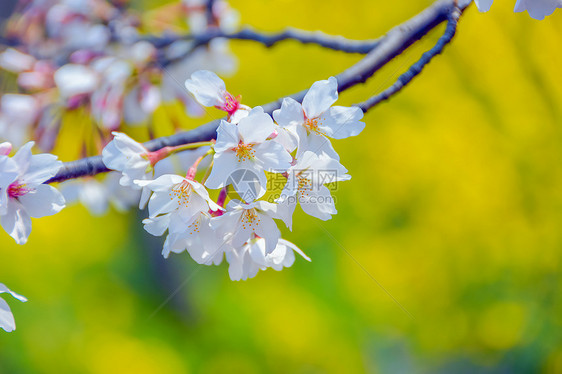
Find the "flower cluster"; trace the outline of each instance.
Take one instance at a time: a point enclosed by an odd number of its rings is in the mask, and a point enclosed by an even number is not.
[[[366,125],[361,121],[363,113],[358,107],[334,106],[338,98],[337,81],[334,77],[313,84],[303,99],[302,104],[291,98],[284,99],[280,108],[270,115],[260,107],[251,108],[240,103],[240,96],[232,95],[218,76],[210,71],[196,71],[185,83],[187,89],[202,106],[217,108],[227,113],[226,120],[221,120],[215,142],[198,144],[211,147],[192,164],[185,176],[165,174],[154,179],[152,172],[154,164],[170,155],[196,146],[167,147],[155,152],[149,152],[143,145],[120,133],[115,133],[115,138],[103,151],[103,161],[109,168],[123,173],[120,181],[123,186],[134,186],[138,189],[151,192],[148,204],[149,217],[143,221],[146,231],[155,236],[167,235],[162,252],[165,258],[171,253],[188,252],[197,263],[209,265],[218,264],[225,258],[229,265],[229,274],[232,280],[247,279],[268,268],[279,270],[292,265],[295,259],[294,252],[309,260],[299,248],[281,237],[279,221],[292,230],[292,217],[296,206],[300,205],[305,213],[322,220],[330,219],[337,212],[329,186],[350,179],[329,139],[340,139],[358,135]],[[196,177],[202,159],[213,157],[204,176],[199,181]],[[283,180],[277,193],[270,180]],[[213,200],[208,190],[216,190],[217,200]]]
[[[195,0],[178,0],[153,11],[153,18],[140,18],[127,2],[102,0],[19,0],[16,10],[7,23],[4,36],[8,46],[0,51],[0,72],[6,76],[8,81],[15,81],[17,90],[0,94],[0,141],[7,141],[18,147],[33,139],[39,149],[49,152],[56,146],[60,135],[69,125],[76,126],[86,121],[64,121],[67,116],[77,115],[92,122],[83,138],[71,143],[86,156],[96,156],[110,140],[112,131],[122,131],[127,126],[145,126],[149,131],[154,113],[161,105],[173,103],[183,106],[188,116],[203,115],[201,108],[186,91],[181,83],[195,71],[203,68],[230,75],[236,68],[236,61],[230,52],[228,40],[217,38],[202,46],[180,37],[179,32],[197,35],[217,29],[232,33],[238,26],[238,13],[224,0],[213,1],[210,9],[207,1]],[[65,188],[70,201],[80,201],[95,214],[101,213],[106,209],[93,206],[94,201],[106,207],[110,201],[122,206],[117,200],[129,189],[113,188],[118,186],[111,177],[108,181],[95,179],[75,181]],[[160,38],[147,37],[141,34],[147,30],[163,34]],[[82,191],[95,192],[96,199],[89,199]],[[187,28],[175,28],[178,23],[185,24]],[[173,14],[176,19],[169,19],[168,14]]]
[[[558,0],[517,0],[515,5],[514,12],[522,12],[527,11],[531,17],[540,20],[544,19],[546,16],[550,15],[558,8],[562,8],[562,1]],[[481,12],[485,12],[489,11],[492,5],[493,0],[475,0],[476,5]]]
[[[8,156],[12,148],[10,143],[0,143],[0,223],[4,230],[19,244],[25,244],[31,231],[31,217],[38,218],[55,214],[65,207],[65,200],[62,194],[52,186],[43,183],[57,174],[63,163],[58,161],[56,156],[49,154],[42,154],[34,155],[30,152],[35,142],[29,142],[19,149],[13,157]]]

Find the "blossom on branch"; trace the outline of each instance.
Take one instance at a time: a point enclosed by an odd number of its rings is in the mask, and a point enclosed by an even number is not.
[[[55,214],[65,207],[65,200],[63,196],[58,190],[51,186],[43,183],[54,176],[62,166],[62,162],[58,161],[56,156],[49,154],[32,155],[31,150],[35,142],[29,142],[22,147],[12,158],[8,157],[9,147],[3,146],[4,154],[0,156],[0,222],[5,231],[19,244],[25,244],[31,231],[31,217],[38,218]]]
[[[224,81],[218,77],[215,73],[205,70],[200,70],[193,73],[190,79],[186,80],[185,85],[187,89],[195,98],[200,104],[206,107],[215,107],[228,113],[229,117],[234,116],[237,111],[242,110],[249,111],[249,107],[245,106],[240,103],[240,96],[235,97],[227,91]]]
[[[124,133],[117,132],[113,132],[114,139],[106,145],[102,152],[102,158],[105,165],[110,169],[118,171],[122,173],[119,183],[123,186],[138,190],[142,190],[139,207],[143,208],[148,200],[150,191],[141,187],[135,180],[152,180],[153,174],[153,166],[160,160],[155,153],[149,151],[141,144],[137,142]]]
[[[212,170],[205,184],[208,188],[217,189],[236,181],[232,179],[233,173],[239,170],[248,170],[248,182],[254,184],[256,188],[251,190],[240,184],[233,184],[234,188],[245,201],[251,201],[261,196],[265,193],[267,181],[265,171],[271,171],[286,170],[290,165],[292,158],[282,145],[270,139],[275,130],[273,121],[269,115],[263,112],[262,107],[256,107],[250,111],[247,117],[241,119],[238,125],[222,120],[217,131],[217,140],[214,148],[215,152]]]
[[[357,135],[364,129],[365,125],[361,120],[364,114],[359,107],[353,107],[331,106],[338,100],[337,81],[333,76],[326,80],[315,82],[308,91],[303,99],[302,104],[291,98],[285,98],[280,109],[273,111],[273,117],[277,123],[287,134],[282,136],[298,140],[299,153],[308,150],[318,154],[325,153],[331,157],[339,160],[339,156],[332,147],[328,138],[341,139]]]
[[[330,183],[334,183],[351,179],[351,176],[347,174],[347,169],[337,160],[332,158],[325,154],[318,155],[310,151],[305,151],[297,160],[295,164],[287,171],[288,179],[278,201],[288,209],[288,213],[284,216],[291,218],[298,201],[304,212],[322,220],[326,220],[331,219],[332,215],[337,214],[334,201],[330,191],[325,185]],[[290,221],[288,226],[291,227]]]

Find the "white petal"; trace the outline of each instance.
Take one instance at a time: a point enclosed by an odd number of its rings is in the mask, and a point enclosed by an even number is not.
[[[273,133],[275,129],[273,121],[269,114],[263,112],[262,107],[257,107],[252,110],[248,116],[240,120],[237,126],[240,134],[245,144],[254,143],[260,143],[265,141]]]
[[[286,127],[298,125],[302,125],[305,121],[302,105],[295,100],[291,98],[284,98],[280,109],[273,111],[273,117],[279,126]]]
[[[16,326],[14,318],[12,313],[7,303],[4,299],[0,298],[0,328],[4,329],[7,332],[11,332],[15,330]]]
[[[547,16],[553,13],[556,8],[562,8],[562,1],[558,0],[518,0],[515,6],[514,12],[522,12],[527,10],[530,16],[538,20],[543,20]]]
[[[485,12],[489,11],[493,2],[493,0],[475,0],[476,5],[479,11],[481,12]]]
[[[45,216],[49,216],[57,213],[65,207],[65,200],[62,194],[55,188],[49,185],[42,184],[34,188],[36,189],[20,197],[19,200],[29,215],[34,218],[39,218]]]
[[[208,107],[223,105],[225,100],[224,98],[226,91],[225,83],[215,73],[205,70],[195,71],[191,76],[191,79],[186,80],[185,85],[187,89],[201,105]]]
[[[306,136],[298,137],[300,142],[298,147],[297,156],[298,160],[305,151],[310,151],[320,155],[323,153],[332,158],[338,160],[341,158],[334,149],[329,139],[323,135],[319,135],[312,133]]]
[[[328,78],[330,79],[315,82],[306,94],[303,100],[302,105],[307,118],[315,118],[319,116],[331,107],[338,99],[337,80],[333,77]]]
[[[88,67],[86,66],[75,64],[67,64],[58,69],[54,74],[54,80],[59,90],[62,97],[67,98],[77,95],[90,93],[94,91],[98,85],[99,81],[97,73]]]
[[[365,127],[365,123],[358,121],[363,117],[363,113],[361,109],[357,107],[346,107],[336,106],[330,108],[320,119],[318,125],[321,130],[329,137],[336,139],[341,139],[358,135]]]
[[[172,174],[166,174],[161,176],[154,180],[136,180],[134,183],[142,187],[146,187],[154,191],[166,191],[170,189],[175,185],[183,182],[185,178],[178,175]]]
[[[62,167],[63,163],[57,160],[57,156],[50,154],[38,154],[31,157],[29,166],[26,172],[20,179],[23,182],[32,186],[38,185],[55,176]]]
[[[8,293],[15,298],[20,301],[25,302],[27,301],[27,298],[12,291],[6,286],[4,284],[0,283],[0,293]]]
[[[323,220],[327,220],[331,219],[333,215],[337,213],[334,203],[334,200],[329,191],[324,185],[317,190],[313,190],[306,196],[299,194],[299,202],[304,212],[312,216]]]
[[[216,153],[221,153],[234,147],[238,146],[240,138],[237,125],[221,120],[219,127],[217,129],[217,136],[216,143],[214,147]]]
[[[31,231],[31,219],[19,202],[13,199],[8,199],[7,210],[6,214],[0,217],[0,224],[7,233],[14,238],[17,244],[25,244]]]
[[[236,170],[240,169],[240,164],[234,152],[230,151],[227,151],[222,153],[216,153],[214,156],[214,160],[211,172],[206,182],[205,181],[205,186],[210,189],[217,189],[225,186],[229,178]]]
[[[149,234],[156,236],[162,236],[170,224],[171,215],[168,214],[160,216],[145,219],[141,222],[144,224],[144,228]]]
[[[275,172],[285,172],[291,166],[292,156],[288,152],[281,144],[271,141],[267,141],[254,147],[256,158],[261,162],[261,166],[263,170]]]
[[[284,245],[296,252],[300,255],[306,260],[310,262],[311,260],[303,251],[294,244],[284,239],[280,239],[279,242],[280,245]]]
[[[16,163],[18,167],[18,170],[21,175],[25,174],[30,165],[31,161],[32,154],[31,149],[35,144],[32,140],[21,147],[12,158]]]

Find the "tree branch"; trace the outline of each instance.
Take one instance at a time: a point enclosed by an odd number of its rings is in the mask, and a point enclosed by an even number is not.
[[[449,21],[453,15],[457,14],[456,20],[472,1],[468,0],[439,0],[416,16],[391,30],[377,42],[376,46],[360,61],[343,72],[336,76],[338,83],[338,91],[342,92],[351,87],[364,82],[386,64],[444,21]],[[154,139],[144,144],[151,152],[167,146],[175,146],[194,142],[210,140],[216,138],[216,130],[220,120],[215,120],[193,130],[165,137]],[[44,183],[60,182],[69,179],[96,174],[109,171],[103,163],[100,156],[96,156],[66,163],[56,176]],[[264,111],[270,114],[281,106],[282,98],[273,102],[263,105]],[[290,96],[300,102],[308,90],[304,90]],[[443,47],[446,43],[441,43],[441,38],[436,47]],[[421,67],[428,63],[422,61]]]
[[[445,46],[451,42],[456,32],[460,12],[454,12],[448,21],[447,26],[445,31],[433,48],[423,54],[419,60],[408,69],[408,71],[401,75],[394,84],[382,92],[357,105],[364,112],[366,112],[378,104],[388,99],[399,92],[417,76],[421,73],[424,68],[433,58],[439,54],[441,54]]]
[[[281,32],[273,33],[265,33],[257,31],[249,27],[244,27],[240,31],[233,33],[226,33],[217,28],[213,28],[202,34],[192,34],[181,36],[163,36],[159,37],[151,36],[139,39],[144,40],[149,42],[159,49],[166,47],[175,42],[181,40],[193,41],[193,45],[190,51],[200,46],[208,44],[212,40],[216,38],[223,38],[233,40],[237,40],[254,41],[260,43],[269,48],[282,41],[289,40],[294,40],[304,44],[314,44],[319,46],[337,51],[342,51],[348,53],[366,54],[376,47],[379,41],[377,40],[365,40],[363,41],[347,39],[341,36],[337,36],[329,35],[320,31],[307,31],[294,28],[287,28]],[[167,65],[183,58],[188,54],[185,54],[164,62]]]

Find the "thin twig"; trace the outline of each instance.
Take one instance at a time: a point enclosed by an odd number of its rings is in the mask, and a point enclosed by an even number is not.
[[[341,36],[334,36],[318,31],[311,32],[294,28],[287,28],[281,32],[273,33],[266,33],[260,32],[249,27],[244,27],[240,31],[233,33],[226,33],[217,28],[213,28],[201,34],[179,35],[157,37],[151,36],[142,38],[142,40],[148,41],[157,48],[161,48],[166,47],[175,42],[181,40],[193,41],[195,47],[208,44],[212,40],[216,38],[223,38],[233,40],[246,40],[258,42],[269,48],[282,41],[289,40],[294,40],[306,44],[315,44],[329,49],[351,53],[365,54],[372,50],[378,44],[378,40],[370,40],[360,41],[347,39]],[[182,58],[180,57],[175,57],[174,60]]]
[[[340,74],[336,76],[338,83],[338,91],[342,92],[351,87],[364,82],[386,64],[444,21],[448,21],[452,15],[458,13],[457,19],[472,1],[468,0],[439,0],[418,15],[389,31],[384,37],[379,40],[375,49],[371,50],[363,59]],[[167,146],[175,146],[194,142],[207,141],[215,138],[218,125],[221,120],[215,120],[192,130],[165,137],[154,139],[143,144],[148,150],[154,151]],[[59,182],[70,179],[109,171],[103,163],[100,156],[96,156],[66,163],[55,177],[45,183]],[[273,102],[263,105],[264,111],[270,113],[279,108],[282,102],[282,98]],[[304,90],[290,96],[300,102],[308,90]]]
[[[439,39],[435,46],[428,51],[424,53],[420,59],[408,69],[408,71],[401,75],[394,84],[382,92],[357,105],[364,112],[366,112],[378,104],[388,99],[400,91],[413,80],[416,76],[420,74],[426,65],[436,56],[442,53],[445,46],[451,42],[456,32],[460,12],[454,12],[451,16],[447,24],[445,32]]]

